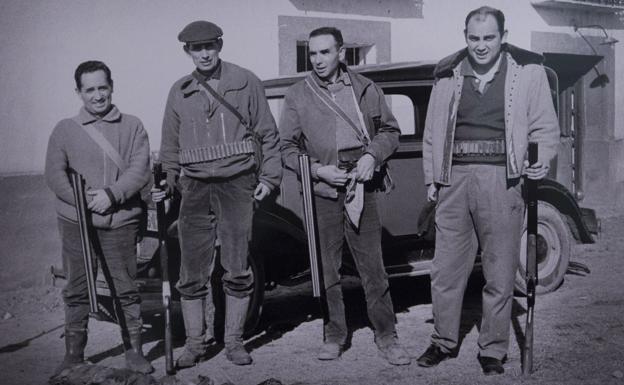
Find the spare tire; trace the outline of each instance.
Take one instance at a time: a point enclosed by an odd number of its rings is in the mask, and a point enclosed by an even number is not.
[[[538,206],[538,225],[537,248],[538,278],[537,294],[543,294],[553,291],[560,286],[563,281],[569,262],[573,240],[572,234],[561,213],[553,206],[547,202],[539,201]],[[525,279],[526,267],[526,245],[527,237],[526,214],[525,217],[521,244],[519,265],[515,280],[515,290],[522,295],[526,295],[526,283]]]

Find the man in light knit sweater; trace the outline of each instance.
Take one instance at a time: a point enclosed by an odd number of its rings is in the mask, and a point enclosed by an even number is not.
[[[143,356],[141,342],[140,298],[134,280],[136,276],[136,244],[142,207],[139,192],[150,180],[148,138],[140,120],[132,115],[122,114],[112,102],[113,83],[110,70],[104,63],[97,61],[87,61],[79,65],[75,72],[76,92],[84,104],[77,116],[59,121],[50,137],[46,157],[45,176],[47,184],[55,194],[59,229],[61,235],[63,264],[67,278],[67,284],[63,291],[65,306],[65,358],[54,374],[84,361],[84,350],[87,340],[87,328],[89,313],[89,303],[79,230],[74,198],[68,173],[71,169],[82,175],[85,181],[89,212],[93,226],[92,236],[94,253],[99,256],[99,261],[110,273],[108,285],[114,285],[114,291],[123,310],[119,321],[125,350],[126,366],[130,369],[145,373],[153,372],[153,368]],[[121,168],[92,137],[87,130],[94,130],[116,150],[123,163]]]
[[[483,310],[478,342],[479,348],[478,360],[485,375],[502,374],[508,348],[514,282],[519,256],[525,202],[521,194],[521,174],[533,179],[543,179],[547,174],[559,140],[559,128],[541,55],[507,44],[503,12],[490,7],[481,7],[470,12],[466,17],[464,34],[467,47],[441,60],[434,71],[436,78],[429,103],[423,141],[423,159],[425,182],[428,186],[428,199],[436,203],[436,245],[431,274],[432,305],[435,327],[430,346],[417,361],[420,366],[431,367],[458,353],[462,301],[468,278],[472,270],[478,245],[481,249],[481,261],[486,282],[482,292]],[[530,166],[526,160],[528,141],[539,142],[538,162]]]

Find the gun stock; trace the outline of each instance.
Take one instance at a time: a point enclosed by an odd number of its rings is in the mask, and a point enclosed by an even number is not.
[[[166,213],[164,200],[156,203],[159,244],[159,253],[162,284],[162,296],[164,313],[165,347],[166,373],[171,374],[175,373],[173,358],[173,349],[171,323],[171,290],[169,278],[168,249],[167,224]],[[161,163],[155,162],[153,168],[154,183],[156,188],[160,188],[160,184],[165,178]]]
[[[538,214],[538,203],[537,190],[539,181],[526,178],[527,224],[527,241],[526,264],[526,279],[527,311],[525,333],[525,339],[523,352],[522,367],[523,374],[526,375],[533,373],[533,326],[536,288],[538,280],[537,273],[537,236]],[[528,152],[529,164],[532,165],[537,162],[538,152],[538,145],[534,142],[530,142]]]
[[[88,209],[85,194],[85,182],[83,176],[71,170],[69,174],[71,180],[80,234],[84,265],[86,277],[89,302],[91,314],[98,318],[98,304],[96,288],[96,282],[95,271],[93,265],[93,259],[92,246],[90,235]]]

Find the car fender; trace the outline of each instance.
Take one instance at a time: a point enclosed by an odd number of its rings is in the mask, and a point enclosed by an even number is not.
[[[560,213],[564,215],[567,223],[571,231],[575,238],[583,243],[594,243],[595,241],[592,235],[591,227],[584,217],[583,210],[585,210],[587,215],[595,217],[593,210],[585,209],[581,209],[574,197],[563,185],[551,179],[546,178],[540,181],[538,188],[538,199],[545,202],[549,203],[557,209]]]

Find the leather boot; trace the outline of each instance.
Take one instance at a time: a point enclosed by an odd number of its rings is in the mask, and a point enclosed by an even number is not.
[[[183,353],[176,361],[176,365],[179,369],[195,366],[206,353],[205,328],[204,299],[185,299],[181,298],[181,304],[186,336],[185,347]]]
[[[133,371],[145,374],[149,374],[155,370],[150,363],[150,362],[145,359],[142,349],[141,330],[140,328],[136,329],[128,330],[128,339],[124,338],[125,358],[127,368]]]
[[[242,336],[250,298],[247,296],[240,298],[226,294],[225,325],[224,339],[226,354],[226,358],[236,365],[247,365],[252,363],[252,358],[246,350],[243,344],[243,340]]]
[[[55,370],[51,377],[51,379],[61,374],[62,371],[84,362],[84,351],[87,340],[87,329],[78,329],[70,330],[66,329],[64,335],[66,352],[63,361]]]

